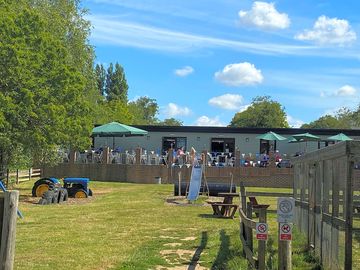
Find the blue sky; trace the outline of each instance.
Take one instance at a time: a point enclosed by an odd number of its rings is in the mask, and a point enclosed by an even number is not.
[[[129,86],[129,99],[133,100],[141,96],[148,96],[156,99],[160,107],[159,119],[172,117],[182,120],[185,125],[228,125],[235,113],[246,109],[254,97],[261,95],[269,95],[284,106],[290,126],[297,127],[303,123],[312,121],[323,115],[332,113],[345,106],[353,109],[360,104],[360,49],[359,45],[360,25],[358,13],[360,6],[360,1],[313,1],[309,0],[295,1],[276,1],[272,2],[228,0],[217,1],[207,0],[85,0],[82,5],[89,9],[88,19],[92,22],[93,28],[90,41],[95,48],[98,63],[118,62],[124,67]]]

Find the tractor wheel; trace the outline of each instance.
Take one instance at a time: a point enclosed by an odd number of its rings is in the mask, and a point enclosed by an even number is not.
[[[67,190],[64,188],[60,188],[59,193],[58,199],[58,203],[60,203],[66,201],[67,201],[68,195]]]
[[[79,190],[76,190],[74,194],[74,198],[87,198],[88,196],[87,192],[86,191],[82,189],[77,189]]]
[[[91,189],[89,187],[89,196],[93,196],[93,193]]]
[[[53,203],[54,197],[54,192],[53,190],[49,190],[45,192],[42,196],[42,200],[44,200],[47,202],[43,204],[49,204]]]
[[[44,178],[35,182],[33,187],[32,190],[32,196],[35,197],[42,197],[42,196],[45,192],[49,190],[49,186],[52,184],[53,187],[53,183],[48,179]]]
[[[38,203],[38,204],[43,205],[44,205],[48,204],[47,200],[46,200],[42,198],[41,198]]]
[[[60,194],[60,190],[57,188],[56,188],[53,190],[54,194],[52,199],[52,203],[58,203],[59,201]]]

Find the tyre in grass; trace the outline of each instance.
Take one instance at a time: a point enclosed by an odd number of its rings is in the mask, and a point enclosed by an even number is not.
[[[39,204],[41,200],[41,204],[49,204],[53,203],[54,197],[54,192],[53,190],[49,190],[43,193],[42,197],[39,202]]]
[[[52,203],[58,203],[59,201],[60,189],[58,188],[54,188],[53,190],[54,194],[52,199]]]
[[[89,188],[88,196],[89,194],[89,196],[93,196],[93,191]]]
[[[83,189],[77,189],[74,193],[74,198],[86,198],[88,197],[88,193]]]
[[[47,191],[48,191],[50,186],[54,186],[51,180],[47,179],[46,177],[35,182],[33,187],[32,190],[32,196],[35,197],[42,197],[43,194]]]
[[[58,203],[60,203],[68,200],[68,193],[66,189],[64,188],[60,188],[59,190]]]

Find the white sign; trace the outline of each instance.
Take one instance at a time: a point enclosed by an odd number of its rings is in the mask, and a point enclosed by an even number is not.
[[[279,223],[279,236],[280,240],[285,241],[291,241],[292,239],[292,224],[288,223]]]
[[[268,236],[268,227],[267,223],[258,223],[257,221],[256,226],[256,239],[259,240],[267,240]]]
[[[277,221],[282,223],[293,222],[294,216],[295,202],[294,198],[282,197],[280,198],[278,198],[277,213]]]

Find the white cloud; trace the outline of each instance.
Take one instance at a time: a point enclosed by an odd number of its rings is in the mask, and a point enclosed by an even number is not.
[[[210,118],[206,116],[202,116],[198,118],[195,123],[196,126],[225,126],[220,120],[218,116],[214,117],[215,118]]]
[[[351,97],[356,96],[357,92],[357,88],[356,90],[353,86],[347,85],[345,85],[343,86],[331,93],[328,93],[323,91],[320,93],[320,97],[324,98],[329,97]]]
[[[238,63],[226,65],[223,70],[215,73],[215,78],[219,81],[226,85],[231,86],[251,85],[263,82],[263,78],[261,70],[255,68],[254,64],[246,62]]]
[[[334,18],[329,18],[323,15],[318,18],[314,25],[312,30],[305,30],[301,33],[295,36],[296,39],[301,40],[306,40],[313,41],[321,45],[338,45],[343,46],[351,43],[356,40],[357,37],[355,32],[351,28],[350,23],[346,20]]]
[[[169,103],[164,110],[164,115],[165,113],[166,117],[170,118],[178,116],[187,116],[191,114],[191,110],[187,107],[181,107],[178,105],[173,103]]]
[[[278,29],[284,29],[289,27],[290,23],[290,19],[286,13],[279,13],[275,8],[274,3],[259,2],[257,1],[253,3],[251,10],[247,11],[240,10],[239,12],[240,22],[246,25],[253,26],[260,29],[267,29],[271,30]]]
[[[203,35],[198,35],[145,25],[127,21],[122,21],[122,18],[99,15],[90,15],[85,18],[90,20],[94,28],[91,34],[91,38],[95,45],[99,44],[103,44],[115,46],[129,47],[166,52],[171,52],[180,53],[199,50],[205,48],[228,48],[233,50],[252,53],[258,55],[295,55],[320,56],[334,58],[343,58],[360,59],[358,49],[349,50],[337,50],[333,48],[324,49],[314,45],[282,44],[278,43],[250,42],[220,38]]]
[[[189,75],[194,72],[194,69],[190,66],[186,66],[180,69],[176,69],[174,72],[174,74],[180,77],[185,77]]]
[[[210,105],[224,109],[229,110],[238,110],[243,106],[241,106],[243,102],[243,98],[241,95],[233,94],[224,94],[224,95],[211,98],[208,102]]]
[[[287,122],[288,122],[290,127],[294,128],[298,128],[302,126],[305,122],[299,119],[293,118],[292,116],[288,115],[287,116]]]
[[[357,91],[355,88],[349,85],[345,85],[343,86],[336,91],[335,92],[334,94],[337,96],[352,96],[356,95]]]

